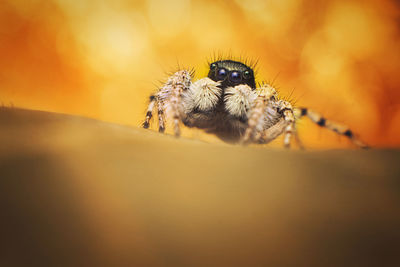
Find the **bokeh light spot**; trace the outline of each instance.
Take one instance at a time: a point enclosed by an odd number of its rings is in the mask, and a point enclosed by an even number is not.
[[[150,0],[147,1],[148,12],[148,16],[154,29],[158,35],[166,37],[171,37],[176,35],[182,32],[187,26],[190,20],[190,14],[191,0],[174,0],[168,1]]]

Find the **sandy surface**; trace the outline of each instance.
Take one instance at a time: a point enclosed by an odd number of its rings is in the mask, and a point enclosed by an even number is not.
[[[186,139],[178,139],[151,131],[112,124],[84,118],[45,112],[0,108],[0,202],[2,206],[0,266],[331,266],[400,266],[400,152],[396,150],[298,151],[272,150],[265,147],[243,147],[208,143]]]

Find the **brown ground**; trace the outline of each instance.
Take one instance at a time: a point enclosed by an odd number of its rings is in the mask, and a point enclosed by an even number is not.
[[[207,143],[185,139],[177,139],[146,130],[111,124],[84,118],[45,112],[0,108],[0,203],[2,204],[0,266],[400,266],[400,154],[398,150],[368,150],[307,152],[272,150],[265,147],[244,147]]]

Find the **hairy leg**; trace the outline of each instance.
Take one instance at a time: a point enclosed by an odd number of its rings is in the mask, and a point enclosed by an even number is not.
[[[150,121],[153,115],[153,111],[156,101],[156,99],[154,95],[151,95],[150,98],[150,102],[147,109],[145,121],[143,122],[142,127],[148,129],[150,125]]]
[[[293,133],[294,135],[295,129],[295,117],[293,111],[293,109],[290,103],[286,101],[279,101],[279,110],[282,112],[284,120],[287,122],[287,126],[285,127],[284,134],[284,145],[286,148],[290,148],[291,140]]]
[[[281,119],[276,123],[270,127],[265,130],[261,137],[262,143],[268,143],[276,139],[279,135],[284,134],[284,138],[283,143],[286,148],[290,148],[291,140],[292,136],[296,136],[297,134],[295,130],[295,118],[293,112],[292,106],[289,102],[280,100],[275,103],[277,109],[282,115]],[[298,140],[300,139],[295,139]]]
[[[241,141],[241,143],[245,144],[253,141],[257,142],[262,136],[262,133],[265,127],[265,120],[269,120],[272,119],[270,111],[274,111],[272,107],[267,105],[271,102],[275,100],[276,92],[272,86],[268,85],[264,85],[256,90],[256,94],[257,92],[257,97],[254,101],[252,105],[250,112],[249,110],[248,126]]]
[[[190,88],[191,82],[191,74],[188,70],[183,70],[177,72],[170,76],[164,86],[160,89],[156,95],[150,97],[150,103],[146,114],[146,118],[143,124],[143,128],[148,128],[152,117],[152,112],[155,105],[157,105],[159,124],[159,132],[164,132],[165,128],[165,118],[166,114],[173,118],[174,128],[174,132],[176,136],[180,136],[179,125],[179,120],[180,122],[183,107],[182,106],[182,94]]]
[[[278,122],[269,128],[265,130],[264,131],[261,135],[259,142],[263,144],[266,144],[274,140],[284,132],[288,124],[283,117]]]
[[[158,114],[157,112],[158,117],[159,127],[159,132],[162,133],[165,131],[165,120],[164,107],[164,103],[161,101],[157,101],[157,106]]]

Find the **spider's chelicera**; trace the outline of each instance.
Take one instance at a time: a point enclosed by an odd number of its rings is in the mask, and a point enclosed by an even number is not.
[[[301,148],[302,145],[296,131],[296,120],[305,115],[319,126],[324,127],[347,137],[355,144],[360,147],[366,148],[367,146],[357,138],[349,128],[326,119],[316,112],[306,108],[294,108],[290,102],[279,99],[276,91],[271,85],[263,83],[257,88],[253,69],[242,62],[231,60],[219,60],[209,64],[208,77],[192,82],[191,72],[187,70],[178,71],[168,78],[167,82],[161,87],[157,93],[151,96],[143,127],[148,128],[155,108],[157,110],[160,132],[164,132],[166,118],[172,118],[174,126],[174,132],[176,136],[180,136],[180,122],[189,127],[200,128],[216,135],[226,142],[239,142],[243,144],[254,143],[267,143],[275,139],[280,135],[284,134],[284,146],[289,147],[293,136]]]

